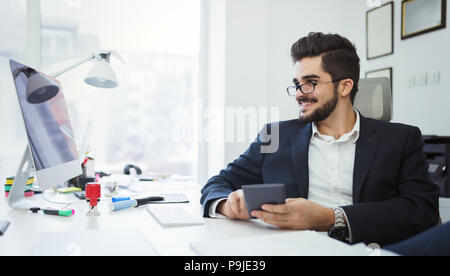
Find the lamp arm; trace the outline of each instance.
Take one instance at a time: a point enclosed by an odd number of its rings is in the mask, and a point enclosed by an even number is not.
[[[51,77],[56,78],[61,75],[68,71],[69,71],[97,57],[95,56],[97,55],[93,54],[88,57],[79,61],[76,63],[67,68],[55,73],[51,74]]]

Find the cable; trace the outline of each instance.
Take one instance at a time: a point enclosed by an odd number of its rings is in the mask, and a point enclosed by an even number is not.
[[[79,204],[84,203],[86,202],[81,200],[70,202],[61,202],[52,200],[46,197],[46,195],[48,195],[51,190],[45,190],[41,195],[44,200],[51,203],[60,205],[65,204],[64,208],[66,208],[71,205],[74,204]],[[58,195],[54,192],[51,194],[56,195]]]

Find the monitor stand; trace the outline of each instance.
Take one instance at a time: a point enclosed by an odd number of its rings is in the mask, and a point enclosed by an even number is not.
[[[29,176],[32,171],[33,165],[30,147],[27,145],[17,172],[12,186],[8,198],[8,202],[9,206],[13,209],[28,209],[34,206],[31,202],[25,198],[24,192],[26,188],[26,184]]]

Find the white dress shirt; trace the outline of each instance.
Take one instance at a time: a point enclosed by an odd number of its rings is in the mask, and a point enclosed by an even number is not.
[[[308,199],[325,207],[334,208],[341,206],[353,205],[353,177],[356,143],[359,137],[360,127],[360,121],[359,114],[356,110],[356,122],[352,130],[337,139],[331,136],[324,135],[319,132],[316,124],[312,123],[312,135],[309,148],[308,162],[309,170],[309,191]]]
[[[337,208],[341,206],[353,205],[353,178],[356,143],[359,138],[360,132],[360,116],[358,111],[354,110],[356,117],[356,121],[352,130],[337,139],[331,136],[324,135],[319,132],[316,124],[312,123],[312,135],[310,143],[308,156],[309,178],[309,184],[308,199],[322,206],[330,208]],[[350,223],[343,209],[341,209],[345,217],[349,231],[349,241],[352,242],[352,233]]]
[[[356,117],[356,122],[352,130],[337,139],[331,136],[324,135],[319,132],[316,124],[312,123],[312,135],[309,148],[308,162],[309,170],[309,191],[308,199],[325,207],[332,208],[336,208],[340,206],[347,206],[353,204],[353,198],[352,194],[353,186],[353,175],[356,145],[360,132],[360,117],[358,111],[354,110]],[[217,205],[226,198],[215,200],[210,206],[208,215],[212,218],[224,218],[226,217],[216,212]],[[346,218],[350,233],[350,241],[352,236],[349,222]]]

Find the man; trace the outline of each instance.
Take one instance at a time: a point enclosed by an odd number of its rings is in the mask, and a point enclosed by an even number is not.
[[[385,247],[384,249],[395,253],[400,255],[411,256],[450,256],[450,221],[437,227],[432,228],[418,235],[396,244]]]
[[[288,94],[294,95],[300,107],[300,115],[298,120],[285,121],[278,124],[279,138],[279,149],[273,153],[262,153],[261,148],[264,144],[260,136],[250,146],[248,150],[218,175],[211,178],[202,190],[201,202],[204,207],[204,216],[215,217],[225,216],[232,219],[249,220],[241,185],[265,183],[285,183],[288,200],[282,205],[263,205],[263,211],[255,211],[251,214],[272,225],[287,229],[327,231],[331,237],[350,243],[377,243],[381,246],[396,243],[436,225],[439,219],[438,206],[439,189],[430,180],[427,174],[427,164],[422,148],[421,134],[419,128],[398,124],[388,123],[363,117],[353,106],[358,87],[360,70],[359,59],[354,45],[347,39],[337,35],[318,33],[310,33],[307,37],[301,38],[292,46],[291,53],[295,65],[294,86],[288,88]]]

